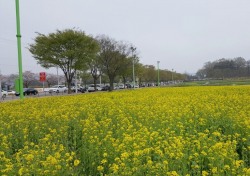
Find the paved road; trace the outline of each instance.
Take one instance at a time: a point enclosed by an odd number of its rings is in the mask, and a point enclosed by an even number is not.
[[[48,96],[57,96],[68,95],[67,93],[51,93],[53,94],[46,92],[40,92],[39,94],[35,95],[26,95],[25,98],[36,98]],[[4,102],[6,101],[17,100],[21,98],[19,96],[11,95],[7,95],[7,97],[3,99],[0,99],[0,101]],[[73,93],[69,95],[74,95],[75,93]],[[83,94],[81,93],[76,93],[78,94]]]
[[[57,93],[53,92],[52,94],[48,92],[39,92],[39,94],[35,95],[26,95],[25,98],[36,98],[50,96],[56,96],[69,95],[73,95],[77,93],[70,93],[72,94],[64,93]],[[13,100],[17,100],[21,98],[19,96],[11,95],[7,95],[7,97],[3,99],[1,98],[0,97],[0,102],[4,102]],[[86,94],[92,93],[96,93],[94,92],[86,92],[83,94],[85,94],[88,93]],[[117,90],[113,90],[116,91],[120,91],[125,89],[119,89]],[[82,94],[84,93],[79,92],[76,94]],[[106,92],[104,91],[96,91],[99,92]]]

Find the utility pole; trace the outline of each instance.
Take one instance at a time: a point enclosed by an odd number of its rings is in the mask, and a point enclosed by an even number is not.
[[[0,69],[0,102],[2,99],[2,89],[1,82],[2,78],[1,71]]]
[[[100,77],[99,75],[100,83],[100,87],[102,83],[101,75],[102,77],[102,72],[100,70],[99,73]]]
[[[56,67],[57,69],[57,84],[59,87],[59,79],[58,70],[58,66]]]
[[[77,81],[77,71],[75,71],[75,93],[78,93],[78,89],[77,91],[78,88]]]
[[[173,68],[172,70],[172,84],[173,82]]]
[[[159,65],[160,61],[157,61],[158,73],[158,84],[156,85],[160,86],[160,82],[159,73]]]
[[[135,90],[135,76],[134,63],[135,58],[134,57],[134,51],[137,49],[134,47],[129,48],[131,49],[132,53],[132,57],[133,69],[133,87]]]
[[[23,81],[22,64],[22,60],[21,43],[21,37],[20,26],[20,22],[19,5],[19,0],[16,0],[16,19],[17,33],[16,38],[17,36],[18,53],[18,58],[19,74],[19,87],[20,99],[23,99],[24,98],[23,91]]]

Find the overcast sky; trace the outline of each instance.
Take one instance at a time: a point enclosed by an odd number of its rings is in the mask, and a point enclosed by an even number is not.
[[[107,35],[117,40],[123,40],[131,43],[136,47],[140,54],[140,62],[144,64],[157,65],[157,61],[160,61],[160,68],[169,70],[173,69],[178,72],[194,73],[203,66],[206,61],[213,61],[222,58],[232,58],[240,56],[250,60],[250,0],[20,0],[20,5],[22,44],[23,71],[29,70],[37,73],[42,71],[51,72],[55,72],[54,69],[46,70],[38,65],[27,49],[29,43],[33,43],[33,40],[36,36],[35,32],[39,32],[45,34],[68,28],[77,28],[83,30],[87,34],[95,36],[101,34]],[[0,69],[3,74],[18,73],[18,68],[16,32],[15,0],[0,0]]]

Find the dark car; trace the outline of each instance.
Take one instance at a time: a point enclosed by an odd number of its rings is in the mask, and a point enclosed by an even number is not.
[[[38,91],[36,89],[32,88],[24,88],[23,91],[23,95],[34,95],[38,94]],[[18,96],[21,94],[18,92],[16,92],[15,95]]]
[[[106,85],[101,87],[101,91],[106,91],[110,90],[110,86]]]
[[[77,91],[83,93],[87,92],[86,91],[86,88],[82,87],[77,87]],[[71,90],[73,91],[71,92],[76,92],[76,88],[74,87],[73,86]]]
[[[130,84],[125,84],[127,88],[132,88],[132,85]]]

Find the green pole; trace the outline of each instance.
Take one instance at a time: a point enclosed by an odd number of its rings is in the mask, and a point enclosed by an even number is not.
[[[16,19],[17,33],[16,38],[17,36],[18,53],[18,59],[19,75],[19,87],[20,99],[23,99],[24,98],[23,91],[23,80],[22,65],[22,61],[21,44],[21,37],[20,26],[20,22],[19,5],[19,0],[16,0]]]
[[[158,71],[158,86],[160,86],[159,82],[160,84],[160,82],[159,78],[160,80],[159,75],[159,65],[160,61],[157,61]]]
[[[129,48],[131,49],[132,53],[132,60],[133,58],[132,62],[133,66],[132,64],[133,70],[133,87],[135,90],[135,69],[134,68],[135,60],[134,51],[137,49],[134,47]]]

